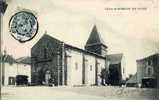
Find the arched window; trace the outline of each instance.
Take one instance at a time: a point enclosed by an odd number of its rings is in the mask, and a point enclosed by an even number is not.
[[[90,65],[90,71],[92,71],[93,67],[92,69],[92,65]]]
[[[78,63],[76,61],[75,65],[75,69],[78,70]]]
[[[148,75],[151,75],[152,70],[150,69],[152,68],[148,68]]]
[[[44,58],[47,58],[47,50],[48,49],[44,48]]]
[[[147,70],[147,75],[149,76],[153,74],[153,68],[152,67],[148,67]]]

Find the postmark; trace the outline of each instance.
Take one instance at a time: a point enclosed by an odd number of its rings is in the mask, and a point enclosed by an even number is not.
[[[16,13],[15,13],[11,18],[9,22],[9,26],[10,34],[17,40],[22,43],[23,43],[30,40],[34,38],[38,31],[38,27],[39,27],[37,19],[33,13],[26,11],[21,11]]]

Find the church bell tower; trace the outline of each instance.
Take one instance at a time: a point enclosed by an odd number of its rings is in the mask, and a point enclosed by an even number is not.
[[[106,47],[105,43],[101,37],[98,31],[97,32],[97,28],[95,24],[90,35],[87,41],[85,46],[85,50],[98,54],[102,56],[106,56],[107,52],[107,45]]]

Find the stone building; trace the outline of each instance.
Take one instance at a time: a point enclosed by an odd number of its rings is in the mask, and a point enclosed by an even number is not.
[[[99,85],[105,82],[105,75],[101,72],[106,72],[108,66],[107,65],[106,57],[107,53],[107,46],[106,46],[97,30],[96,26],[94,26],[89,38],[87,41],[85,46],[85,50],[81,49],[65,43],[46,34],[44,34],[40,40],[33,46],[31,50],[32,66],[32,83],[35,84],[44,84],[48,85],[50,82],[57,86],[58,85],[68,85],[72,86],[85,85]]]
[[[20,59],[18,61],[15,59],[10,55],[2,55],[1,58],[2,56],[1,76],[1,84],[2,86],[17,85],[22,85],[26,84],[25,85],[29,82],[31,82],[31,63],[27,62],[26,63],[24,58],[23,61]],[[19,81],[18,77],[22,78]]]
[[[137,63],[137,79],[139,85],[140,83],[142,87],[157,87],[157,84],[159,69],[158,70],[159,64],[159,55],[158,53],[144,58],[142,59],[140,59],[136,61]]]
[[[107,82],[112,85],[120,85],[124,84],[125,78],[126,80],[125,66],[126,62],[125,64],[125,58],[123,54],[121,53],[119,54],[115,54],[107,55],[107,61],[109,65],[108,70],[108,74],[109,72],[108,77],[108,81]]]

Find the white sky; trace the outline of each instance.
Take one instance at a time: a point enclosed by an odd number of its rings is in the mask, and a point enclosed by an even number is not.
[[[136,72],[136,60],[155,53],[159,51],[159,1],[155,0],[33,0],[6,0],[9,5],[3,19],[3,48],[6,48],[8,54],[12,54],[16,58],[24,56],[30,56],[30,49],[40,38],[45,32],[45,31],[52,36],[61,40],[65,42],[81,48],[83,48],[86,42],[94,24],[96,24],[97,28],[106,44],[108,47],[108,54],[117,53],[124,53],[126,61],[126,70],[127,74]],[[38,19],[39,25],[39,30],[35,38],[28,42],[22,44],[17,41],[10,35],[8,26],[9,20],[13,14],[22,9],[32,10],[36,15]],[[109,7],[110,8],[120,8],[118,7],[124,8],[128,7],[129,8],[142,8],[146,6],[147,10],[138,10],[134,11],[130,10],[116,10],[118,11],[110,10],[104,10]]]

